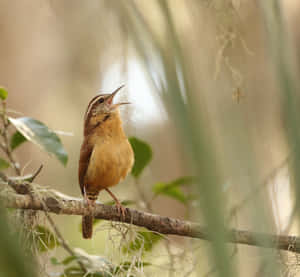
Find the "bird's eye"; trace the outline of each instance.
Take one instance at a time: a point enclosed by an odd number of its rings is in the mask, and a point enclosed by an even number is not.
[[[98,101],[99,105],[100,104],[104,102],[104,98],[102,96]]]

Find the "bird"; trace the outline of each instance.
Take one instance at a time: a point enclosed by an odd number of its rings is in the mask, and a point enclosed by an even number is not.
[[[113,194],[109,188],[116,185],[122,181],[130,172],[134,163],[134,153],[126,135],[123,129],[119,107],[131,103],[126,102],[114,103],[114,98],[117,94],[124,86],[122,85],[110,94],[99,94],[92,98],[89,103],[84,116],[84,125],[83,140],[80,151],[78,174],[80,188],[85,202],[88,208],[86,213],[82,218],[82,232],[83,238],[88,239],[92,238],[93,230],[93,208],[100,192],[105,189],[114,200],[120,216],[125,217],[126,210],[121,204],[117,197]]]

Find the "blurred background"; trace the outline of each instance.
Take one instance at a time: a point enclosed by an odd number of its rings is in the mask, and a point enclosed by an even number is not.
[[[98,0],[80,1],[42,0],[32,1],[0,0],[0,84],[9,91],[8,104],[12,116],[30,116],[41,121],[59,134],[70,158],[66,167],[31,144],[19,148],[15,154],[25,174],[32,172],[42,163],[45,167],[35,182],[75,197],[81,197],[77,177],[79,151],[83,136],[83,116],[89,100],[99,92],[109,93],[124,83],[125,87],[118,98],[133,103],[121,109],[126,134],[145,140],[152,148],[154,158],[138,180],[139,184],[130,176],[113,190],[121,200],[134,200],[136,208],[148,210],[143,197],[151,201],[151,210],[158,214],[201,222],[208,225],[216,242],[212,244],[194,239],[186,239],[170,236],[167,245],[160,243],[142,259],[153,264],[139,272],[137,276],[221,276],[298,276],[299,267],[297,256],[246,246],[222,245],[222,226],[247,230],[299,235],[296,205],[299,185],[297,173],[298,103],[299,28],[300,2],[296,0],[266,1],[228,0],[110,1]],[[85,241],[81,237],[79,216],[55,216],[55,221],[72,247],[81,248],[89,254],[104,256],[114,262],[122,258],[114,239],[109,222],[98,225],[93,240]],[[183,176],[196,176],[195,185],[181,188],[186,193],[200,196],[190,198],[187,206],[169,197],[153,197],[152,186],[160,182],[169,182]],[[102,203],[111,199],[104,191],[99,198]]]

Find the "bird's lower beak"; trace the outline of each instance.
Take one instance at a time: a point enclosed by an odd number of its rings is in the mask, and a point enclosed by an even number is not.
[[[110,110],[113,110],[117,108],[122,105],[131,104],[130,102],[120,102],[122,103],[117,103],[110,106]]]
[[[129,102],[122,102],[120,103],[114,104],[118,106],[123,105],[132,104]]]

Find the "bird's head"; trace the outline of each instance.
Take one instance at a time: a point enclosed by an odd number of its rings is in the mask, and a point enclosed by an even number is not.
[[[118,113],[118,109],[120,105],[130,104],[129,102],[125,102],[113,103],[114,98],[119,91],[125,86],[123,85],[122,85],[113,92],[109,94],[99,94],[97,95],[90,101],[85,114],[85,122],[87,122],[93,119],[94,122],[96,118],[98,122],[107,119],[110,115],[114,113]]]

